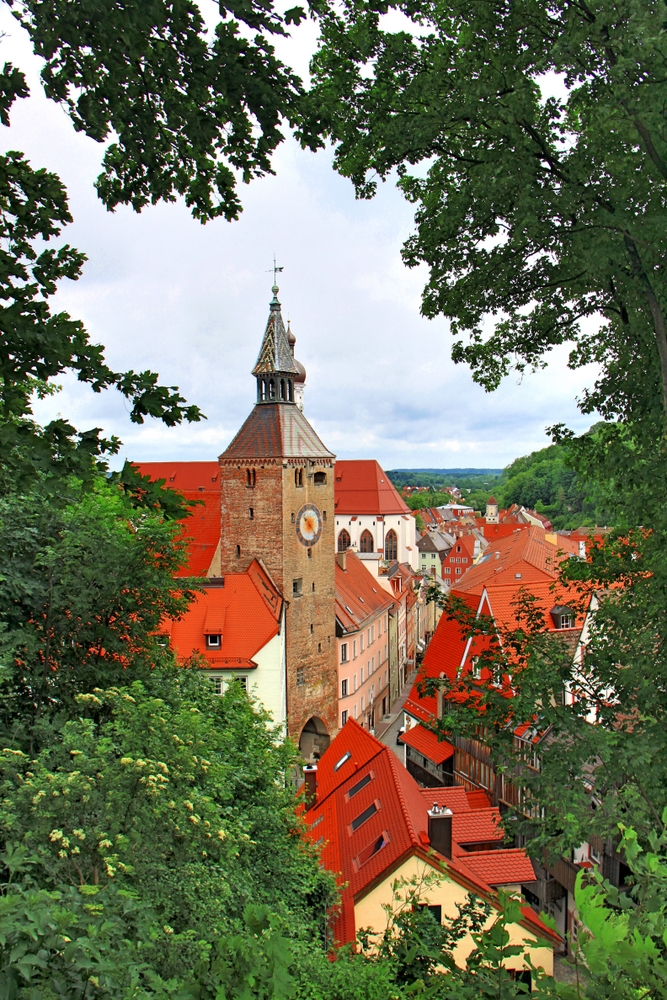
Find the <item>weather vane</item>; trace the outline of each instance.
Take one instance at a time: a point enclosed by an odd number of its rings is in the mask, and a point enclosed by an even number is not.
[[[268,269],[267,273],[273,271],[273,282],[274,288],[277,284],[277,274],[283,271],[284,267],[280,266],[280,267],[276,266],[276,257],[274,253],[273,262],[273,269]]]

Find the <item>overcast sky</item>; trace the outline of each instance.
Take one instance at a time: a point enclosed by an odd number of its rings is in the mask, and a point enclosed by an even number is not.
[[[99,171],[102,147],[74,131],[65,113],[41,94],[37,74],[39,67],[20,28],[0,4],[1,58],[11,60],[28,74],[33,96],[14,105],[10,129],[0,127],[1,148],[24,150],[33,165],[57,171],[68,187],[74,221],[65,234],[68,241],[89,257],[81,280],[61,285],[56,306],[83,320],[93,340],[105,344],[108,363],[119,370],[152,368],[206,412],[207,421],[171,430],[154,421],[138,427],[129,423],[126,405],[117,393],[96,394],[68,379],[59,395],[39,405],[40,420],[60,412],[82,430],[96,425],[123,438],[122,458],[213,460],[225,448],[254,404],[255,384],[251,374],[268,314],[273,253],[284,268],[279,283],[285,321],[289,315],[297,339],[296,354],[308,371],[304,411],[327,446],[341,458],[375,458],[385,467],[499,467],[548,443],[543,428],[558,421],[582,431],[591,422],[578,413],[575,399],[592,374],[567,370],[564,353],[553,356],[548,370],[518,381],[514,375],[490,396],[472,382],[468,369],[450,361],[451,337],[445,320],[425,321],[418,312],[425,271],[403,267],[399,249],[413,227],[411,209],[390,183],[383,186],[373,202],[356,201],[351,183],[332,172],[330,153],[307,154],[288,140],[275,155],[275,175],[242,188],[244,211],[239,222],[214,221],[204,226],[192,219],[183,204],[152,206],[138,216],[127,207],[108,214],[96,197],[92,184]],[[299,72],[304,70],[313,35],[309,25],[288,53]]]

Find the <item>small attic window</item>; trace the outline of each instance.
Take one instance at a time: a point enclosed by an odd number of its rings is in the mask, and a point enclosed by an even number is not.
[[[351,757],[351,752],[347,751],[339,760],[334,766],[334,772],[337,772]]]
[[[378,806],[376,802],[372,802],[365,810],[352,820],[350,825],[352,833],[358,829],[374,815],[378,810]]]
[[[389,843],[389,834],[385,831],[371,844],[366,847],[354,860],[355,866],[361,868],[365,864]]]
[[[206,635],[206,649],[219,649],[221,645],[221,637],[220,633],[215,635]]]
[[[575,624],[575,618],[574,613],[570,608],[556,605],[550,612],[555,628],[559,630],[573,628]]]

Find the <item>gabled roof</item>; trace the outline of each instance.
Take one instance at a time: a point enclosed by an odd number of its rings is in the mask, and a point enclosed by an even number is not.
[[[451,549],[455,539],[439,530],[435,530],[425,534],[417,540],[417,546],[420,551],[424,551],[437,552],[442,554],[446,553]]]
[[[220,467],[218,461],[208,462],[148,462],[134,463],[141,474],[154,480],[165,479],[165,487],[178,491],[188,500],[203,501],[192,509],[192,515],[183,520],[183,534],[188,540],[188,561],[177,577],[196,576],[207,576],[220,539],[221,508],[220,491]]]
[[[534,881],[536,877],[532,862],[521,849],[504,848],[472,853],[466,856],[466,864],[478,877],[492,886],[527,883]]]
[[[388,592],[378,582],[354,552],[348,549],[345,555],[345,570],[337,560],[335,568],[336,604],[336,617],[346,632],[352,632],[364,627],[365,622],[382,612],[393,608],[394,602]]]
[[[349,515],[370,515],[411,514],[410,509],[400,495],[387,475],[375,460],[340,460],[335,465],[335,504],[336,514]]]
[[[245,573],[229,574],[197,595],[187,611],[178,619],[164,621],[160,631],[170,636],[170,643],[179,658],[185,660],[195,653],[201,654],[211,669],[230,669],[256,666],[253,658],[279,632],[282,607],[282,597],[263,567],[257,560],[253,560]],[[222,635],[219,649],[206,649],[206,634]]]
[[[316,802],[305,814],[312,841],[322,845],[322,861],[327,869],[339,874],[342,887],[341,911],[336,921],[335,932],[340,944],[354,941],[356,932],[354,921],[354,903],[365,895],[379,879],[385,878],[405,859],[414,854],[426,860],[432,859],[428,834],[428,804],[419,787],[391,750],[352,720],[348,720],[318,762]],[[471,856],[453,841],[451,860],[438,855],[437,860],[446,867],[448,876],[470,891],[497,904],[497,899],[490,884],[474,871],[468,860]],[[546,928],[530,909],[526,907],[520,924],[534,933],[559,942],[559,937]],[[507,883],[514,882],[517,870],[514,864],[508,872]]]
[[[558,547],[545,540],[545,530],[531,525],[526,529],[517,531],[508,536],[490,544],[481,558],[455,585],[458,591],[481,595],[484,586],[493,581],[497,583],[514,582],[516,586],[520,586],[518,580],[528,583],[555,580],[561,559],[558,555]]]
[[[220,457],[221,461],[228,460],[274,458],[305,458],[333,460],[335,456],[324,445],[302,412],[294,403],[261,403],[256,405],[230,444]]]

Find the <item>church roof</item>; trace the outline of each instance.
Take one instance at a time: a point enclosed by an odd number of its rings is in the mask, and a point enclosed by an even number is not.
[[[334,459],[335,457],[324,445],[299,408],[294,404],[274,402],[257,404],[252,411],[233,440],[220,457],[221,459],[270,458],[287,458]]]
[[[375,460],[345,460],[336,462],[335,475],[335,508],[337,514],[364,515],[411,514],[410,510],[387,475]]]
[[[256,364],[252,371],[252,375],[270,374],[276,372],[299,375],[300,371],[293,357],[293,353],[283,321],[279,302],[276,294],[278,290],[274,285],[274,297],[270,304],[270,312],[264,336]]]

